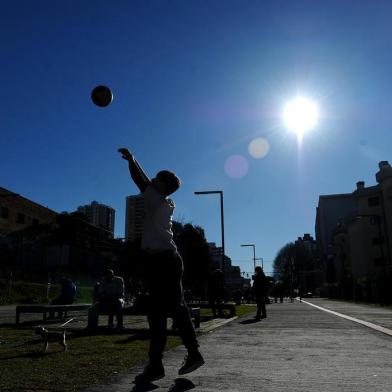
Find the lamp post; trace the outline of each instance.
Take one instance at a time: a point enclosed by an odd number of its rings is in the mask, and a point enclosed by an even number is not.
[[[261,265],[263,270],[264,270],[263,265],[263,258],[261,257],[262,258],[258,258],[254,259],[257,261],[261,261]]]
[[[193,193],[196,195],[217,194],[221,195],[220,196],[220,203],[221,223],[221,236],[222,256],[222,265],[223,273],[225,273],[225,250],[224,229],[224,219],[223,198],[223,191],[198,191]]]
[[[241,247],[253,247],[253,256],[254,270],[256,267],[256,262],[255,249],[255,245],[253,244],[241,244]]]

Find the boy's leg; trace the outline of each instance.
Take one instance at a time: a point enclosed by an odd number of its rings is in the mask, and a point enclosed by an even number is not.
[[[147,256],[146,263],[149,271],[148,282],[149,295],[148,310],[147,314],[150,332],[150,342],[149,353],[150,363],[161,363],[164,349],[166,344],[166,335],[167,301],[165,288],[167,283],[165,274],[166,272],[161,259],[158,254],[153,256]]]
[[[166,264],[169,273],[166,277],[168,298],[170,306],[169,311],[174,319],[184,345],[187,349],[188,353],[183,365],[179,370],[180,375],[188,373],[195,370],[199,367],[204,364],[204,360],[199,351],[199,346],[189,310],[185,302],[182,285],[183,262],[181,256],[177,253],[172,253],[170,258]]]
[[[163,353],[166,343],[166,319],[164,313],[160,312],[158,308],[150,303],[148,311],[148,320],[150,333],[149,362],[142,373],[135,377],[135,383],[142,383],[155,381],[164,377],[165,375],[165,371],[162,362]],[[153,296],[150,295],[150,300],[153,300]]]
[[[166,311],[164,308],[164,290],[162,293],[162,286],[161,279],[165,279],[160,275],[161,269],[160,260],[157,260],[153,257],[146,254],[145,257],[145,264],[150,272],[147,280],[149,291],[149,295],[147,315],[149,326],[150,339],[149,352],[149,362],[142,373],[135,378],[135,382],[151,382],[164,377],[165,373],[162,361],[163,353],[166,343]],[[156,268],[154,268],[154,264],[156,264]]]
[[[151,304],[148,314],[148,320],[150,331],[150,340],[149,355],[150,363],[161,363],[166,343],[166,315],[164,311],[157,306],[157,304]],[[152,302],[155,299],[151,298]]]

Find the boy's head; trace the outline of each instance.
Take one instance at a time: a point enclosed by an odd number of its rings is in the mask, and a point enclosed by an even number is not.
[[[180,186],[180,179],[173,172],[165,170],[158,172],[156,176],[152,181],[155,188],[166,196],[167,196],[175,192]]]

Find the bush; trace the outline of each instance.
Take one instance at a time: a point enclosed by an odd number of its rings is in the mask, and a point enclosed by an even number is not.
[[[12,282],[11,290],[10,292],[9,282],[8,280],[0,279],[0,305],[13,304],[28,304],[47,303],[58,296],[60,292],[60,285],[52,285],[50,289],[49,300],[47,297],[47,284],[42,284],[29,282],[19,281]],[[87,287],[83,286],[81,287],[77,287],[77,291],[76,302],[84,302],[88,303],[92,301],[92,295],[93,291],[92,287]]]

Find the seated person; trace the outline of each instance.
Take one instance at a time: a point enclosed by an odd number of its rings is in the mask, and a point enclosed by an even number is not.
[[[123,278],[114,275],[113,270],[107,269],[101,282],[97,282],[94,291],[94,303],[88,312],[88,322],[87,329],[94,330],[98,328],[99,313],[109,313],[109,316],[116,314],[117,329],[123,329],[123,311],[125,290]]]
[[[72,280],[64,277],[63,276],[60,280],[61,290],[59,296],[51,301],[49,305],[68,305],[73,303],[75,299],[77,290],[76,286]],[[54,318],[54,312],[50,312],[49,316],[50,318]],[[62,318],[62,313],[61,310],[58,314],[59,317]]]

